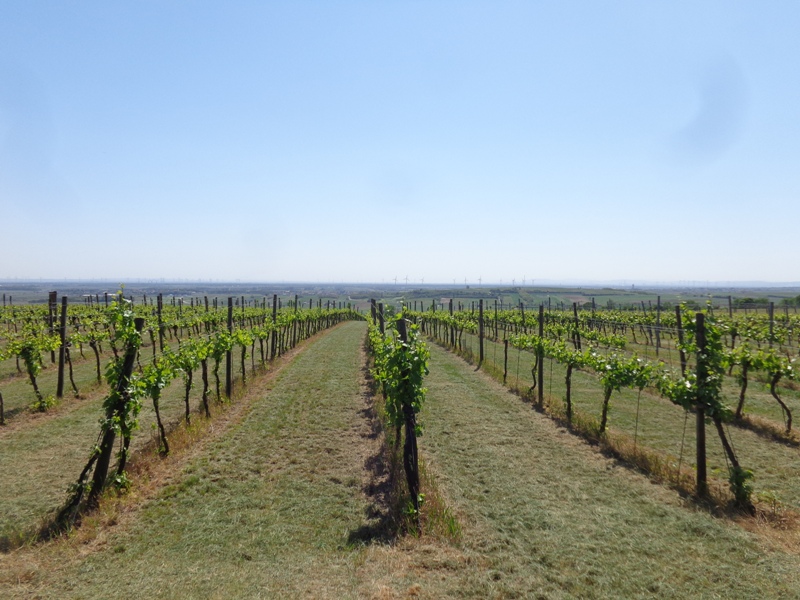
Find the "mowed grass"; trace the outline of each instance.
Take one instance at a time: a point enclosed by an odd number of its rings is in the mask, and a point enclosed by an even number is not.
[[[66,542],[24,549],[0,558],[0,583],[9,597],[66,598],[123,597],[204,598],[794,598],[800,581],[800,559],[735,525],[683,502],[679,496],[606,458],[457,357],[433,346],[428,401],[420,418],[426,430],[419,444],[427,475],[435,478],[439,495],[458,520],[461,533],[455,540],[425,535],[388,544],[363,535],[374,524],[373,507],[364,492],[374,484],[368,466],[379,458],[361,384],[363,324],[347,323],[320,337],[278,375],[241,421],[192,458],[157,495],[110,530],[84,544]]]
[[[62,568],[41,568],[27,584],[14,588],[14,594],[56,598],[135,597],[164,598],[228,598],[357,597],[356,569],[363,551],[348,540],[371,521],[366,514],[367,500],[362,492],[365,460],[364,443],[372,430],[360,412],[364,409],[363,389],[359,379],[363,362],[360,349],[365,331],[363,323],[346,323],[316,341],[281,372],[241,423],[185,468],[166,489],[144,507],[134,523],[111,534],[106,544],[84,559],[75,557]]]
[[[669,477],[677,476],[678,467],[690,471],[695,468],[696,435],[693,415],[689,415],[681,408],[648,390],[640,394],[636,390],[624,389],[612,393],[609,416],[610,435],[624,435],[628,445],[635,443],[639,449],[650,449],[661,455]],[[755,473],[753,482],[756,495],[777,501],[800,510],[800,446],[777,441],[770,436],[760,434],[732,423],[726,429],[741,464]],[[575,370],[572,376],[572,403],[575,411],[599,423],[603,398],[602,385],[594,372]],[[771,420],[778,431],[783,427],[779,407],[763,384],[754,379],[749,384],[745,412]],[[727,492],[727,461],[714,425],[707,425],[706,431],[709,474],[716,478],[715,489],[724,496]],[[565,381],[565,367],[552,359],[544,359],[544,393],[546,401],[559,413],[564,413]],[[532,384],[531,366],[534,357],[532,353],[509,347],[507,385],[526,391]],[[503,376],[503,344],[485,340],[485,367]],[[727,376],[723,390],[725,402],[734,408],[738,399],[738,389],[731,378]],[[800,408],[796,390],[783,389],[784,397],[791,408]],[[476,336],[465,336],[465,345],[477,358],[478,344]]]
[[[464,556],[485,569],[485,577],[465,575],[447,593],[467,597],[595,598],[795,598],[800,580],[799,557],[767,549],[759,540],[732,523],[684,505],[677,495],[604,457],[486,377],[475,373],[459,358],[433,346],[428,402],[423,417],[427,429],[421,444],[462,522]]]
[[[96,371],[93,357],[75,367],[85,385],[79,384],[82,398],[76,398],[70,393],[46,413],[17,413],[0,432],[0,543],[0,547],[34,533],[66,500],[68,487],[76,482],[100,431],[99,421],[103,415],[102,403],[108,392],[107,383],[96,384]],[[170,429],[184,418],[184,384],[179,376],[164,390],[160,403],[162,419]],[[156,438],[156,421],[152,401],[145,397],[139,419],[140,428],[134,433],[132,450],[137,453]],[[199,408],[202,382],[198,368],[189,404],[194,412]],[[26,378],[13,380],[13,385],[20,388],[18,398],[30,392],[30,402],[34,394]],[[151,356],[149,348],[142,350],[141,364],[147,364]],[[214,376],[209,372],[210,398],[214,401]],[[204,418],[194,413],[193,418]]]

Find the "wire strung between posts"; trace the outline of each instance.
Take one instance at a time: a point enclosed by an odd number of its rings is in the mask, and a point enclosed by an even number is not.
[[[639,388],[637,396],[637,403],[635,424],[634,447],[633,451],[635,457],[636,454],[638,435],[638,429],[640,409],[640,401],[642,389]]]
[[[725,423],[725,427],[728,438],[730,441],[731,449],[735,457],[738,454],[735,447],[732,435],[731,435],[728,423]]]
[[[668,355],[668,359],[670,367],[673,367],[672,348],[672,347],[670,344],[668,347],[667,345]]]
[[[688,420],[688,411],[685,411],[685,418],[682,438],[681,445],[676,482],[680,483],[680,476],[682,464],[682,460],[684,449],[685,436],[686,432],[686,428]]]

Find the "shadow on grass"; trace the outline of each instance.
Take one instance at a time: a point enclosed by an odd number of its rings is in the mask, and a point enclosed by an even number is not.
[[[388,544],[398,537],[399,529],[399,521],[395,516],[395,512],[392,505],[393,487],[385,454],[386,450],[382,445],[380,451],[366,460],[365,467],[369,474],[370,479],[363,489],[370,503],[365,510],[366,523],[348,533],[348,545]]]
[[[362,490],[369,502],[365,510],[366,522],[359,527],[350,531],[348,535],[348,545],[388,544],[397,538],[401,531],[402,521],[399,503],[398,476],[401,464],[398,458],[397,448],[391,442],[383,425],[384,419],[378,406],[382,401],[378,392],[378,386],[370,372],[369,364],[365,364],[362,369],[363,385],[362,399],[365,406],[357,413],[368,424],[361,436],[376,446],[375,451],[365,459],[366,481]]]
[[[4,410],[4,418],[8,423],[8,420],[12,419],[19,414],[23,412],[29,411],[29,406],[19,406],[8,410]]]
[[[800,439],[795,432],[791,432],[787,433],[785,427],[772,421],[752,415],[745,414],[739,419],[734,419],[731,424],[742,429],[748,430],[763,438],[777,442],[790,447],[800,447]]]

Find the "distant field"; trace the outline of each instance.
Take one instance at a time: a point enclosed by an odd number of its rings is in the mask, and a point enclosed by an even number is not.
[[[502,301],[504,305],[517,306],[521,300],[527,307],[550,302],[552,306],[591,303],[593,298],[597,307],[606,307],[610,300],[616,307],[655,303],[660,295],[662,303],[669,304],[691,301],[704,306],[709,299],[718,307],[727,307],[729,295],[734,299],[751,298],[772,301],[779,305],[786,299],[795,298],[800,294],[800,287],[752,288],[683,287],[650,289],[631,286],[624,288],[539,286],[481,285],[470,284],[458,285],[388,283],[378,284],[307,284],[285,283],[266,284],[240,283],[180,283],[158,282],[151,283],[99,282],[62,282],[54,281],[30,282],[0,281],[0,293],[12,298],[16,304],[41,303],[47,302],[47,292],[55,290],[76,300],[89,295],[98,295],[101,301],[105,292],[112,296],[124,284],[125,294],[139,299],[144,295],[151,297],[161,293],[166,297],[184,298],[187,303],[192,299],[199,301],[206,297],[223,301],[229,296],[238,297],[244,296],[247,301],[269,298],[276,294],[285,301],[298,296],[301,303],[312,298],[345,303],[350,302],[362,309],[368,309],[370,298],[397,304],[402,300],[424,302],[426,306],[445,298],[468,304],[482,298],[487,302]]]

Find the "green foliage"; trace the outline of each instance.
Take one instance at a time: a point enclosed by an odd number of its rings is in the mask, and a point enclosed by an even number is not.
[[[624,387],[633,387],[642,389],[650,383],[654,367],[637,357],[626,357],[614,353],[607,355],[593,352],[588,355],[587,362],[598,374],[605,391],[618,391]]]
[[[537,360],[547,356],[566,366],[566,389],[567,419],[571,416],[570,380],[573,369],[590,369],[596,372],[603,388],[603,404],[599,433],[605,432],[611,394],[624,388],[644,389],[650,387],[686,411],[703,410],[705,415],[713,420],[732,465],[730,480],[738,504],[745,506],[749,503],[752,473],[740,467],[721,425],[732,418],[733,412],[722,400],[722,383],[726,370],[736,365],[767,372],[771,377],[770,391],[784,410],[788,432],[791,426],[790,410],[779,398],[775,387],[778,379],[796,377],[793,361],[783,354],[786,349],[772,349],[773,344],[778,345],[792,339],[797,326],[788,316],[782,321],[771,321],[762,314],[749,314],[732,319],[724,315],[704,314],[704,337],[702,349],[698,339],[698,314],[684,305],[680,315],[685,340],[678,347],[693,359],[695,367],[684,374],[667,369],[662,362],[650,362],[635,355],[619,353],[626,347],[626,331],[633,336],[640,332],[652,342],[651,326],[676,328],[678,324],[674,315],[662,313],[658,322],[655,312],[627,313],[616,311],[597,319],[596,311],[575,314],[567,311],[547,312],[541,325],[542,336],[528,333],[528,329],[540,330],[539,316],[531,311],[526,314],[521,310],[501,311],[497,317],[503,324],[504,330],[514,332],[508,339],[511,346],[535,353]],[[450,325],[448,321],[457,322],[461,315],[445,316],[434,313],[420,313],[418,317],[427,323]],[[731,340],[732,349],[737,338],[744,340],[737,348],[730,350],[722,343],[726,337]],[[578,339],[593,346],[589,351],[578,349]],[[770,341],[770,350],[761,349],[759,344]]]
[[[116,472],[110,483],[116,490],[123,492],[129,490],[131,486],[131,481],[126,472]]]
[[[419,414],[424,401],[426,390],[423,385],[423,379],[428,373],[429,350],[420,338],[418,325],[408,326],[406,342],[401,340],[392,320],[387,322],[386,336],[382,336],[378,327],[372,322],[369,327],[369,344],[374,360],[372,375],[381,386],[386,398],[386,413],[393,426],[399,426],[404,420],[403,409],[404,405],[411,406],[415,414]],[[421,424],[417,422],[417,435],[421,434]],[[398,318],[403,318],[402,312]]]
[[[145,391],[143,384],[135,378],[131,379],[125,387],[120,388],[119,384],[124,361],[124,354],[113,358],[107,366],[105,375],[110,391],[103,404],[106,417],[102,424],[102,430],[113,429],[116,433],[128,438],[138,426],[138,417],[141,407],[141,399]],[[135,326],[135,315],[131,303],[120,294],[107,311],[109,321],[113,326],[113,340],[123,348],[129,348],[135,352],[141,345],[142,339]]]
[[[730,488],[735,498],[736,503],[740,506],[747,506],[751,504],[751,499],[753,491],[753,487],[752,482],[754,475],[752,471],[736,466],[731,466],[729,474],[729,480]]]
[[[770,301],[768,297],[742,297],[738,298],[734,298],[732,301],[733,306],[738,307],[750,306],[755,305],[768,305]]]
[[[35,412],[45,412],[57,404],[57,399],[52,395],[41,396],[41,395],[30,405],[30,409]]]
[[[144,394],[155,400],[159,400],[163,390],[178,375],[178,368],[175,363],[176,363],[175,355],[167,351],[162,359],[145,367],[141,375],[136,378],[136,383],[140,388]]]
[[[17,356],[23,361],[31,384],[34,389],[37,399],[32,408],[42,412],[47,410],[53,404],[47,402],[38,389],[37,378],[43,366],[42,353],[57,350],[60,346],[60,338],[56,335],[50,335],[44,330],[44,326],[32,322],[28,322],[23,325],[22,332],[10,338],[3,353],[8,357]]]
[[[223,359],[228,351],[232,350],[234,344],[234,340],[230,333],[224,330],[215,333],[210,340],[209,356],[214,359],[218,363]]]
[[[773,348],[766,351],[759,352],[759,362],[757,368],[767,372],[771,378],[796,380],[797,374],[794,368],[795,360],[778,354]]]
[[[237,345],[245,349],[251,345],[255,339],[254,335],[251,331],[242,328],[238,328],[233,331],[232,340],[233,344]]]

